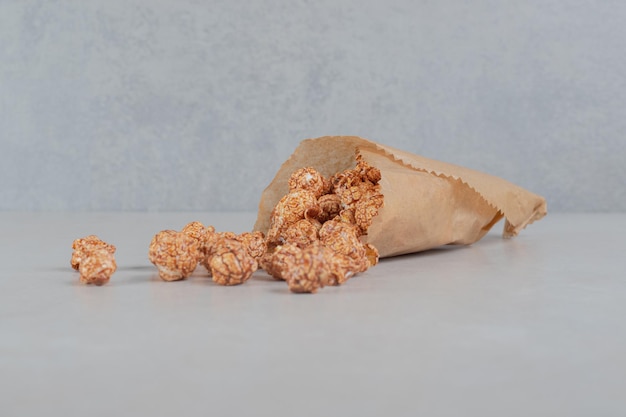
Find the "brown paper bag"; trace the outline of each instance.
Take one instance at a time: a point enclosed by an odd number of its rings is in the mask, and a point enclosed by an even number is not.
[[[383,257],[416,252],[447,244],[471,244],[482,238],[494,224],[504,217],[505,221],[503,237],[513,237],[529,224],[545,216],[547,212],[545,199],[503,179],[466,168],[426,158],[354,136],[336,136],[304,140],[279,170],[273,180],[262,193],[255,229],[267,233],[270,223],[270,215],[274,206],[288,191],[288,180],[292,172],[303,167],[313,167],[327,177],[355,166],[357,153],[369,164],[380,169],[382,176],[380,183],[384,202],[363,240],[374,245]]]

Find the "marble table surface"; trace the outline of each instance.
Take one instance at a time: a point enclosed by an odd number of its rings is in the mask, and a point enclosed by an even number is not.
[[[172,283],[161,281],[146,256],[151,237],[161,229],[178,229],[194,219],[222,230],[244,231],[252,228],[255,213],[29,213],[1,212],[0,223],[0,415],[5,416],[417,416],[626,416],[626,214],[550,214],[509,241],[500,238],[501,223],[481,241],[468,247],[448,247],[388,259],[340,287],[325,288],[315,295],[296,295],[260,270],[244,286],[219,287],[198,270],[189,280]],[[83,286],[69,265],[72,239],[93,233],[116,245],[118,269],[108,286]]]

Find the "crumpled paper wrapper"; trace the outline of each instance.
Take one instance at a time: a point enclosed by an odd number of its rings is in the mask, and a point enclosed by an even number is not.
[[[277,202],[289,191],[288,179],[295,170],[304,167],[313,167],[327,177],[355,166],[357,153],[372,166],[379,168],[382,175],[380,184],[384,202],[363,240],[374,245],[379,251],[381,257],[385,257],[421,251],[448,244],[471,244],[481,239],[500,219],[505,218],[503,236],[507,238],[515,236],[529,224],[544,217],[548,211],[544,198],[500,178],[459,166],[426,158],[354,136],[330,136],[302,141],[291,156],[281,167],[273,180],[262,194],[255,229],[267,233],[270,225],[270,215]]]

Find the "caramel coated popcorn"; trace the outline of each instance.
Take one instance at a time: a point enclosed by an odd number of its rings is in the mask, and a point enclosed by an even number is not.
[[[258,267],[257,261],[249,254],[248,250],[243,243],[235,239],[221,238],[215,243],[209,265],[213,281],[221,285],[238,285],[247,281]]]
[[[201,242],[204,240],[207,232],[207,230],[201,222],[197,221],[193,221],[185,225],[181,230],[181,232],[186,234]]]
[[[269,269],[274,277],[286,280],[290,291],[298,293],[315,293],[318,289],[328,285],[339,285],[346,281],[355,272],[350,269],[351,262],[348,258],[319,243],[318,241],[303,248],[293,244],[285,244],[276,249],[269,263]]]
[[[383,196],[380,190],[379,182],[381,178],[380,170],[374,167],[369,166],[366,162],[359,158],[357,159],[357,167],[337,174],[332,178],[333,192],[340,197],[343,209],[348,211],[342,214],[352,222],[352,216],[354,219],[353,223],[358,226],[362,234],[366,234],[367,230],[371,224],[373,218],[378,214],[378,210],[383,206]]]
[[[198,262],[202,263],[205,257],[205,253],[206,243],[207,239],[215,232],[215,228],[213,226],[209,226],[205,227],[201,222],[197,221],[193,221],[184,226],[181,232],[186,234],[198,242]]]
[[[267,252],[265,256],[262,258],[261,267],[269,274],[277,280],[285,280],[285,277],[283,273],[284,268],[288,267],[289,263],[286,260],[297,256],[301,252],[302,248],[295,244],[285,244],[276,247],[272,252]]]
[[[250,256],[254,258],[258,262],[262,258],[265,253],[267,249],[267,243],[265,237],[263,233],[259,231],[253,232],[245,232],[235,236],[235,240],[237,240],[242,243],[248,252]]]
[[[288,182],[290,193],[299,190],[306,190],[312,192],[315,197],[318,198],[330,192],[331,185],[330,181],[323,176],[317,171],[310,167],[305,167],[294,172],[291,176]]]
[[[289,180],[289,193],[278,202],[271,214],[268,236],[268,253],[260,259],[261,267],[276,279],[286,280],[291,291],[312,293],[327,285],[339,285],[355,274],[366,270],[378,262],[378,252],[374,246],[363,244],[360,239],[367,231],[383,202],[378,183],[381,178],[380,171],[358,158],[356,168],[343,171],[328,179],[310,167],[299,169],[292,174]]]
[[[87,284],[92,284],[99,286],[106,284],[110,279],[111,275],[116,271],[117,267],[113,252],[103,247],[98,247],[89,252],[87,256],[82,259],[79,265],[80,282]]]
[[[203,257],[201,263],[206,269],[210,274],[211,271],[210,262],[215,250],[217,242],[222,239],[236,239],[237,235],[233,232],[216,232],[214,231],[210,233],[207,233],[203,248],[202,249]]]
[[[169,230],[165,230],[156,234],[151,241],[149,248],[149,259],[158,269],[160,277],[166,281],[174,281],[183,279],[192,274],[198,263],[200,247],[198,240],[186,233]]]
[[[115,246],[107,243],[98,238],[96,235],[90,235],[83,238],[75,239],[72,244],[73,251],[70,263],[73,269],[79,270],[79,266],[82,260],[86,258],[91,251],[100,248],[107,250],[112,254],[114,254],[116,250]]]
[[[355,272],[364,272],[370,265],[366,253],[366,249],[364,245],[358,238],[360,232],[357,226],[347,223],[339,221],[327,221],[322,227],[319,234],[321,243],[327,247],[338,253],[349,257],[352,261]]]
[[[115,271],[117,267],[114,257],[116,247],[101,240],[96,235],[90,235],[83,238],[75,239],[72,244],[73,251],[70,263],[73,269],[79,271],[79,276],[80,282],[87,284],[93,284],[99,286],[103,285],[109,282],[111,276]]]
[[[213,226],[206,226],[197,220],[186,224],[181,231],[163,230],[152,237],[148,251],[150,261],[158,268],[159,276],[166,281],[181,280],[191,276],[198,264],[203,265],[214,282],[220,285],[231,286],[245,284],[260,266],[274,278],[286,281],[291,292],[302,293],[315,293],[322,287],[341,285],[354,275],[364,271],[378,262],[378,251],[372,245],[363,243],[362,238],[383,203],[383,197],[379,190],[380,171],[359,160],[355,169],[346,170],[328,179],[311,167],[302,168],[293,173],[289,180],[289,192],[277,203],[272,212],[267,237],[260,231],[237,234],[229,231],[217,232]],[[79,270],[81,282],[99,285],[106,283],[116,267],[113,257],[116,248],[91,235],[73,242],[72,267]]]
[[[318,199],[318,203],[320,207],[320,214],[317,219],[322,223],[323,223],[329,220],[332,220],[340,214],[342,210],[342,201],[340,196],[335,194],[327,194],[322,196]]]
[[[301,220],[316,221],[321,224],[337,218],[342,221],[356,225],[360,235],[366,234],[368,229],[383,203],[383,198],[378,183],[382,177],[379,169],[370,166],[358,157],[356,168],[343,171],[334,175],[331,179],[327,179],[314,169],[309,167],[300,169],[294,172],[289,179],[289,193],[282,198],[274,208],[271,214],[268,241],[269,245],[279,245],[295,241],[301,244],[309,237],[309,241],[316,240],[310,238],[310,227]],[[299,225],[292,229],[295,224]]]
[[[313,219],[312,220],[302,219],[285,229],[282,235],[282,239],[285,244],[292,243],[302,247],[307,246],[314,242],[319,240],[318,232],[321,227],[320,223]]]
[[[324,252],[329,252],[319,245],[312,245],[295,252],[295,256],[285,258],[282,268],[284,278],[288,285],[290,291],[297,293],[315,293],[320,288],[324,287],[327,283],[330,272]]]
[[[276,205],[271,215],[271,223],[267,234],[268,244],[280,244],[284,243],[283,233],[288,227],[305,218],[317,218],[320,212],[320,208],[314,193],[307,190],[296,190],[284,196]]]
[[[375,187],[368,189],[355,204],[354,212],[355,224],[360,228],[361,233],[365,234],[368,228],[371,226],[373,218],[377,215],[379,210],[383,205],[383,197],[376,185]]]
[[[214,252],[215,246],[219,240],[224,239],[236,239],[237,235],[233,232],[227,231],[222,232],[215,232],[208,234],[205,243],[205,251],[209,256]]]
[[[266,239],[262,232],[245,232],[238,235],[232,232],[213,232],[207,234],[204,249],[204,258],[202,263],[215,282],[221,285],[236,285],[241,284],[248,280],[252,274],[256,270],[267,249]]]

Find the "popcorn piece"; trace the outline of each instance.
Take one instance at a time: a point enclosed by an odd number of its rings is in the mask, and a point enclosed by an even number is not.
[[[282,237],[285,243],[292,243],[301,247],[305,247],[319,239],[318,232],[321,227],[320,223],[314,220],[302,219],[289,227],[283,232]]]
[[[198,263],[200,247],[197,239],[185,233],[172,230],[165,230],[156,234],[151,241],[149,249],[149,259],[158,268],[160,277],[166,281],[174,281],[183,279],[189,276],[195,269]]]
[[[329,193],[331,186],[330,181],[323,176],[317,171],[310,167],[305,167],[293,172],[288,182],[290,193],[299,190],[307,190],[311,192],[318,198],[325,194]]]
[[[279,255],[282,251],[282,256],[274,256],[272,267],[287,281],[290,291],[298,293],[315,293],[318,289],[328,285],[338,285],[346,281],[354,273],[348,268],[349,262],[345,256],[336,253],[330,249],[316,242],[304,248],[300,248],[295,245],[283,245],[290,248],[284,251],[278,250]]]
[[[354,225],[356,225],[355,215],[353,210],[349,209],[343,209],[339,214],[334,220],[337,220],[346,223]],[[359,227],[359,231],[360,233],[360,229]]]
[[[284,246],[279,246],[272,251],[268,250],[258,261],[258,267],[266,271],[269,275],[278,280],[282,280],[282,277],[274,276],[272,269],[272,259],[276,249],[283,247]]]
[[[354,169],[346,170],[333,176],[332,180],[333,186],[333,192],[340,197],[342,204],[342,208],[350,210],[354,216],[354,222],[359,228],[362,234],[366,234],[373,218],[378,214],[378,210],[383,206],[383,196],[380,190],[379,182],[382,176],[379,169],[372,167],[360,158],[357,159],[357,167]],[[344,213],[348,216],[349,212]]]
[[[383,205],[383,196],[379,191],[378,186],[374,186],[363,193],[355,205],[354,212],[355,223],[359,228],[362,234],[365,234],[371,225],[373,218],[377,215],[379,210]]]
[[[254,232],[245,232],[236,236],[235,239],[241,242],[247,250],[250,256],[251,256],[258,262],[262,258],[265,253],[267,249],[267,245],[264,234],[258,230]]]
[[[289,193],[280,200],[271,213],[268,235],[268,252],[259,260],[262,267],[275,278],[286,280],[293,292],[314,292],[326,285],[341,285],[352,275],[366,270],[378,262],[378,252],[375,247],[363,244],[359,237],[365,233],[384,202],[378,183],[382,177],[380,171],[358,158],[356,168],[343,171],[327,180],[312,168],[303,168],[294,172],[289,179]]]
[[[300,293],[314,293],[325,284],[321,274],[326,269],[323,257],[320,253],[313,253],[312,249],[302,248],[289,243],[278,248],[272,259],[271,270],[281,278],[287,281],[290,291]]]
[[[205,227],[202,223],[197,221],[194,221],[184,226],[181,232],[186,234],[191,237],[195,239],[198,243],[199,250],[198,251],[198,262],[202,262],[205,256],[205,244],[207,240],[209,235],[215,232],[215,228],[212,226]]]
[[[115,261],[113,252],[108,247],[100,246],[89,251],[87,255],[81,259],[79,264],[80,282],[87,284],[93,284],[97,286],[100,286],[109,282],[111,276],[116,270],[117,266]]]
[[[199,241],[203,240],[206,234],[206,228],[201,222],[197,221],[193,221],[184,226],[181,232],[186,234],[190,236]]]
[[[210,262],[215,250],[216,245],[220,239],[236,239],[237,235],[233,232],[214,232],[207,233],[203,248],[202,249],[203,257],[201,263],[211,275]]]
[[[370,266],[366,253],[366,249],[362,242],[358,239],[359,229],[354,225],[338,221],[327,221],[321,228],[319,234],[321,243],[325,246],[340,254],[347,256],[352,260],[352,268],[357,272],[363,272]]]
[[[333,219],[338,216],[342,209],[342,204],[341,197],[335,194],[327,194],[322,196],[318,199],[318,203],[320,207],[320,214],[317,219],[322,223]]]
[[[302,248],[298,247],[298,245],[289,243],[282,245],[276,247],[272,253],[268,252],[262,259],[261,265],[264,270],[273,277],[278,280],[285,280],[283,273],[283,268],[286,268],[289,264],[288,259],[295,257],[299,254]]]
[[[213,254],[210,259],[209,264],[213,281],[221,285],[238,285],[247,281],[258,267],[258,265],[254,258],[250,255],[244,244],[237,240],[226,238],[222,238],[217,241],[213,249]]]
[[[327,257],[331,274],[328,279],[327,285],[337,286],[343,284],[350,278],[360,272],[362,272],[360,267],[358,267],[352,259],[345,255],[330,250],[331,256]]]
[[[199,262],[206,268],[210,275],[212,274],[211,269],[211,260],[215,254],[219,242],[224,239],[230,239],[239,241],[248,252],[249,255],[258,261],[265,254],[267,247],[265,237],[262,232],[247,232],[237,235],[232,232],[216,232],[213,226],[204,227],[200,222],[193,222],[184,227],[182,231],[197,239],[199,243]]]
[[[320,212],[320,208],[316,197],[311,191],[305,190],[296,190],[284,196],[277,204],[273,210],[271,216],[271,221],[267,236],[268,244],[280,244],[284,243],[282,235],[285,229],[302,219],[309,219],[316,218]]]
[[[82,260],[86,258],[91,251],[98,248],[104,248],[112,254],[114,254],[116,250],[115,246],[107,243],[101,240],[95,235],[90,235],[83,238],[75,239],[72,244],[73,251],[71,259],[71,265],[74,270],[79,270],[79,266]]]
[[[302,248],[294,244],[287,244],[278,246],[273,254],[266,258],[264,269],[276,279],[291,281],[290,288],[295,292],[313,292],[326,285],[338,285],[342,284],[355,273],[352,260],[347,256],[339,254],[317,242]]]
[[[362,180],[371,182],[373,184],[378,184],[382,177],[381,172],[378,168],[370,166],[367,162],[364,161],[360,155],[357,159],[357,165],[356,170],[358,170]]]

